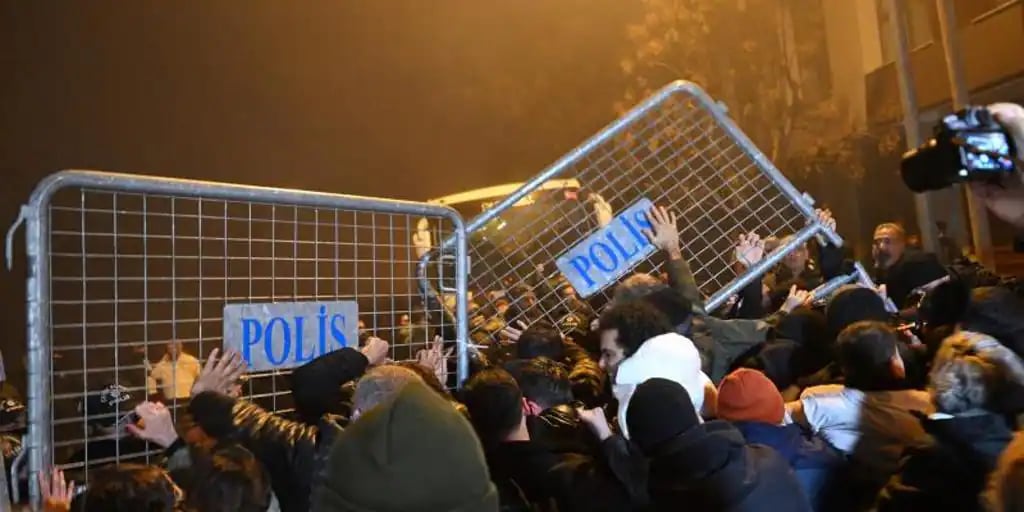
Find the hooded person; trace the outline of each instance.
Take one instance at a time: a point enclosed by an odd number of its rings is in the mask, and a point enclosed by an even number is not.
[[[727,422],[718,420],[702,423],[695,410],[687,390],[677,382],[661,378],[653,378],[637,386],[631,400],[626,420],[634,442],[650,460],[648,488],[653,510],[660,511],[686,509],[736,512],[773,510],[810,511],[810,506],[792,470],[783,458],[771,448],[759,445],[748,445],[740,432]]]
[[[845,458],[822,438],[807,432],[798,425],[782,425],[785,413],[785,405],[782,396],[769,379],[759,371],[743,368],[729,374],[719,385],[716,410],[720,419],[728,421],[741,433],[748,443],[760,444],[773,448],[789,463],[808,498],[816,510],[824,510],[823,504],[826,487],[836,469],[845,464]]]
[[[497,512],[498,494],[490,478],[481,445],[468,421],[446,401],[422,383],[410,382],[394,396],[380,405],[367,411],[347,429],[339,434],[330,450],[323,476],[314,488],[311,512],[401,511],[414,510],[425,512]]]
[[[674,333],[669,333],[653,337],[642,344],[634,354],[620,364],[616,373],[613,393],[619,404],[618,414],[619,426],[624,436],[629,440],[630,434],[626,417],[632,396],[637,386],[652,378],[661,378],[675,382],[685,388],[695,411],[705,411],[705,398],[708,388],[713,389],[710,378],[702,372],[700,355],[692,342],[684,336]]]

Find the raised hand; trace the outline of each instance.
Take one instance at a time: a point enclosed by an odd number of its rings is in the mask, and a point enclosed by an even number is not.
[[[198,378],[193,385],[192,396],[204,391],[212,391],[227,394],[231,387],[246,370],[246,364],[239,353],[232,351],[227,352],[221,357],[220,350],[215,348],[211,351],[205,364]]]
[[[604,412],[601,408],[588,409],[578,408],[576,410],[582,422],[589,426],[598,438],[603,441],[613,435]]]
[[[735,255],[736,261],[748,268],[760,262],[763,258],[765,254],[765,243],[756,233],[740,234],[735,250]]]
[[[360,351],[367,359],[370,366],[374,366],[382,364],[387,361],[389,352],[389,345],[387,341],[377,337],[369,337]]]
[[[837,224],[831,210],[826,208],[827,209],[815,209],[815,214],[818,222],[832,231],[835,232]]]
[[[593,204],[594,214],[599,226],[602,227],[609,225],[613,219],[614,215],[611,205],[599,194],[590,194],[590,199]]]
[[[523,331],[525,331],[528,327],[526,323],[521,320],[517,320],[516,323],[517,327],[516,328],[509,326],[504,327],[501,331],[501,335],[509,341],[512,342],[517,342],[521,336]]]
[[[670,212],[665,208],[656,206],[650,210],[647,215],[648,219],[652,226],[651,230],[644,230],[645,234],[652,244],[669,255],[671,259],[678,259],[682,257],[679,234],[677,228],[678,218],[674,212]]]
[[[796,308],[810,303],[813,298],[812,292],[798,289],[796,285],[793,285],[790,289],[789,294],[780,309],[782,312],[789,313]]]
[[[164,448],[169,447],[179,437],[175,428],[174,421],[168,408],[160,403],[146,401],[136,406],[135,412],[141,421],[139,425],[130,424],[125,427],[132,435],[140,439],[152,442]]]
[[[447,359],[451,357],[454,352],[454,347],[450,348],[446,351],[443,349],[444,341],[440,336],[435,336],[434,340],[426,349],[418,351],[416,355],[417,363],[435,373],[442,382],[445,382],[447,375],[447,367],[446,363]]]
[[[58,468],[51,468],[50,472],[42,471],[38,472],[38,477],[43,509],[44,512],[65,512],[70,510],[71,501],[74,496],[75,481],[65,482],[65,477],[62,470]]]
[[[412,235],[412,241],[415,252],[417,258],[420,258],[430,250],[432,246],[432,242],[429,222],[426,218],[421,218],[417,224],[417,229]]]

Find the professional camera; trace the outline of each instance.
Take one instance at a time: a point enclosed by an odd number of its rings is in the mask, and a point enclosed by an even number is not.
[[[934,129],[934,137],[915,149],[910,150],[903,155],[901,165],[901,175],[908,188],[917,193],[946,188],[955,184],[972,181],[997,182],[1001,177],[1014,171],[1012,140],[985,107],[968,107],[959,112],[945,116]]]

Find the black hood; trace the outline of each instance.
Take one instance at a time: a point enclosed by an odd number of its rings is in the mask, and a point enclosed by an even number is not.
[[[944,444],[954,447],[964,456],[989,470],[993,469],[999,456],[1011,440],[1014,434],[1003,416],[985,412],[974,416],[958,416],[946,419],[925,419],[921,422],[926,432]]]
[[[664,471],[686,480],[700,480],[717,474],[728,480],[738,482],[744,479],[745,468],[744,457],[745,440],[739,430],[727,422],[717,420],[698,425],[655,448],[650,453],[652,472]]]

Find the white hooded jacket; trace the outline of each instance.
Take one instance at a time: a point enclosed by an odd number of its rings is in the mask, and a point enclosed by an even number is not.
[[[706,384],[711,382],[710,378],[701,371],[701,361],[699,353],[690,339],[674,332],[654,337],[644,342],[632,356],[622,362],[617,370],[612,392],[619,402],[618,414],[619,426],[625,437],[629,438],[626,416],[630,399],[637,385],[653,378],[664,378],[678,383],[688,392],[699,416],[704,404]]]

